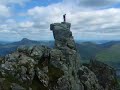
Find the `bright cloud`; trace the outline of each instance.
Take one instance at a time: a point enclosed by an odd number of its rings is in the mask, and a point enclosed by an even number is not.
[[[116,4],[120,3],[120,0],[63,0],[66,4],[70,4],[73,5],[74,4],[80,7],[89,8],[102,8],[109,7]]]
[[[3,6],[5,5],[0,5],[0,16],[1,18],[5,17],[9,17],[11,14],[9,7]]]
[[[0,3],[4,3],[4,5],[2,6],[0,6],[0,12],[4,12],[1,14],[0,13],[0,17],[6,16],[6,18],[3,23],[1,20],[0,25],[0,35],[1,33],[3,34],[4,33],[0,38],[4,38],[2,36],[6,36],[7,38],[8,33],[12,35],[13,32],[14,34],[14,36],[19,37],[16,39],[20,39],[24,37],[31,39],[42,40],[48,40],[53,39],[53,35],[49,28],[50,24],[53,23],[58,22],[62,22],[63,20],[62,15],[66,13],[67,15],[67,21],[71,23],[72,25],[71,31],[72,31],[75,38],[76,39],[120,39],[120,17],[119,19],[120,13],[120,8],[117,8],[113,7],[114,5],[119,3],[120,1],[118,0],[74,0],[64,0],[58,3],[51,4],[47,6],[37,6],[39,5],[30,8],[25,11],[27,12],[22,13],[22,16],[18,16],[17,18],[14,18],[14,15],[10,17],[11,13],[11,8],[9,7],[10,3],[15,4],[20,4],[18,5],[25,4],[28,0],[9,0],[11,1],[7,3],[3,2],[0,1]],[[23,17],[26,19],[21,19],[19,18]],[[14,38],[11,35],[12,39]],[[21,20],[16,20],[19,19]]]
[[[25,21],[27,22],[22,22],[18,25],[22,28],[29,28],[33,27],[34,23],[29,21]]]
[[[108,39],[112,38],[114,39],[118,38],[119,40],[118,33],[120,36],[120,25],[119,27],[120,19],[119,17],[120,13],[120,9],[118,8],[98,9],[100,10],[88,10],[84,9],[84,10],[79,9],[77,6],[73,8],[73,7],[69,5],[67,6],[63,4],[65,3],[60,3],[58,4],[50,5],[46,7],[38,7],[38,6],[33,8],[29,10],[28,11],[28,16],[30,16],[34,22],[34,23],[38,24],[39,28],[49,28],[49,24],[55,22],[61,22],[62,20],[62,16],[65,12],[67,15],[67,20],[72,23],[72,31],[74,35],[77,39],[84,38],[97,39],[95,38],[102,39]],[[83,33],[85,34],[84,36],[82,35]],[[41,24],[41,22],[43,23],[45,24]]]

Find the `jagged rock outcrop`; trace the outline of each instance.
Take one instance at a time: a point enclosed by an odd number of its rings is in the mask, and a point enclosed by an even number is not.
[[[78,71],[79,81],[80,79],[82,83],[84,87],[84,89],[82,90],[104,90],[102,86],[100,85],[96,76],[91,70],[84,66],[81,66],[79,70]]]
[[[36,76],[38,80],[38,82],[42,84],[42,88],[40,89],[45,88],[49,87],[48,86],[49,79],[47,73],[48,75],[48,65],[49,53],[48,53],[50,49],[48,47],[42,46],[32,46],[28,47],[24,46],[21,46],[21,47],[17,49],[17,51],[13,53],[8,55],[2,60],[1,67],[0,66],[1,77],[3,77],[9,79],[9,83],[12,82],[10,83],[15,83],[22,84],[24,86],[31,86],[31,85],[33,82],[35,78]],[[11,86],[10,84],[9,86]]]
[[[51,57],[50,63],[55,66],[55,67],[62,69],[64,72],[64,79],[69,82],[68,87],[61,90],[80,90],[81,86],[80,85],[80,81],[79,81],[77,76],[77,72],[80,66],[80,60],[76,50],[75,42],[73,38],[72,33],[70,30],[70,28],[71,24],[66,22],[61,22],[63,23],[55,23],[50,25],[50,29],[54,32],[53,33],[55,40],[55,48],[58,49],[51,52],[54,53],[58,52],[59,54],[59,58],[60,58],[58,62],[56,59],[58,57],[52,58]],[[56,64],[60,64],[56,66],[54,64],[55,63],[58,63]],[[55,62],[53,63],[52,64],[53,60]],[[56,56],[55,54],[54,56]]]
[[[61,23],[55,23],[50,25],[50,29],[54,32],[53,33],[55,40],[55,49],[53,49],[50,56],[54,58],[49,59],[51,60],[50,61],[51,65],[60,69],[63,71],[64,71],[64,77],[63,81],[66,81],[61,83],[56,82],[58,86],[55,85],[56,88],[52,90],[109,90],[109,88],[103,88],[105,87],[102,85],[101,85],[97,76],[94,72],[89,69],[89,67],[84,66],[80,66],[80,59],[77,53],[77,52],[74,39],[73,38],[72,34],[70,30],[70,28],[71,24],[69,23],[63,22]],[[108,73],[113,76],[113,80],[115,80],[115,75],[112,75],[112,73]],[[103,74],[99,74],[100,77]],[[110,82],[109,85],[112,85]],[[108,70],[111,68],[107,68]],[[93,68],[95,67],[93,66],[92,66]],[[57,81],[60,79],[56,80]],[[65,85],[65,87],[63,86]],[[111,89],[113,89],[112,87]],[[98,64],[99,66],[99,63]],[[66,82],[68,83],[65,83]],[[63,84],[64,82],[64,85]],[[107,87],[107,84],[106,86]]]
[[[3,58],[0,58],[0,89],[3,90],[15,90],[17,88],[21,90],[115,90],[116,85],[114,84],[117,84],[112,82],[117,80],[115,78],[115,74],[114,70],[109,67],[110,66],[104,67],[107,65],[102,64],[99,62],[95,63],[91,63],[88,65],[81,66],[80,63],[80,59],[76,49],[75,42],[73,38],[72,33],[70,30],[71,24],[66,22],[61,22],[63,23],[55,23],[50,25],[50,28],[53,32],[54,37],[55,41],[55,48],[52,49],[45,46],[22,46],[18,48],[16,52],[12,53]],[[100,72],[103,70],[104,74]],[[104,83],[103,80],[107,80]],[[107,74],[104,73],[107,72]]]
[[[94,72],[98,80],[100,85],[105,89],[103,90],[116,90],[117,84],[116,72],[115,69],[99,61],[95,60],[91,60],[89,64],[86,66],[93,72]]]

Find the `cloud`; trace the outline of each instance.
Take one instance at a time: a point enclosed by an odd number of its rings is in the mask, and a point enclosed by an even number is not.
[[[120,8],[113,8],[95,9],[97,8],[106,7],[110,6],[119,2],[119,0],[114,1],[112,0],[104,0],[102,4],[101,1],[95,0],[63,0],[65,1],[45,6],[36,6],[27,10],[24,14],[22,12],[22,16],[17,17],[19,18],[23,17],[26,19],[18,21],[13,17],[10,17],[10,19],[7,18],[3,23],[1,20],[0,25],[0,31],[1,29],[0,35],[3,34],[0,38],[7,37],[9,34],[9,38],[11,36],[15,41],[14,37],[16,36],[17,37],[16,40],[18,39],[22,39],[24,37],[31,39],[42,40],[48,40],[53,39],[53,35],[49,28],[50,24],[53,23],[57,22],[61,22],[64,20],[63,19],[62,15],[66,13],[67,15],[67,21],[71,23],[72,24],[71,31],[72,31],[75,38],[76,39],[120,39],[120,17],[119,19],[120,13]],[[8,7],[6,7],[6,11],[4,15],[3,16],[8,15],[10,14],[6,14],[8,9],[8,13],[10,13],[9,11],[10,11]],[[14,2],[14,0],[13,1],[12,3],[18,4],[18,2]],[[9,6],[8,4],[4,4],[4,6],[8,5]],[[23,2],[23,0],[21,2],[22,4]],[[89,7],[90,9],[86,8]],[[2,15],[0,15],[1,18]],[[14,35],[14,36],[11,35],[15,34]]]
[[[19,27],[24,28],[30,28],[35,24],[33,22],[27,21],[25,22],[23,22],[19,23]]]
[[[89,39],[87,38],[94,39],[96,38],[101,39],[112,39],[110,38],[117,39],[115,38],[120,39],[120,37],[117,36],[120,35],[120,25],[119,27],[120,19],[119,17],[120,13],[120,9],[118,8],[111,8],[95,10],[86,10],[86,8],[80,11],[78,6],[74,7],[74,5],[72,8],[71,4],[66,5],[64,1],[63,3],[61,3],[50,5],[46,7],[38,7],[38,6],[28,10],[27,14],[37,26],[41,26],[38,28],[44,29],[48,31],[49,31],[49,24],[51,23],[58,22],[62,22],[62,16],[65,12],[67,15],[67,21],[72,23],[72,29],[73,35],[74,35],[76,39],[80,39],[84,38]],[[108,3],[110,3],[114,2],[112,1]],[[106,2],[108,2],[107,0]],[[107,4],[109,5],[111,4]],[[47,32],[46,34],[48,34]],[[87,3],[87,0],[86,1]],[[86,35],[83,35],[84,34]]]
[[[73,0],[75,1],[71,0],[65,0],[63,1],[67,4],[74,4],[80,7],[89,8],[102,8],[109,7],[116,4],[120,3],[120,0]]]
[[[8,17],[7,18],[11,16],[13,13],[13,9],[12,11],[13,7],[12,6],[17,4],[23,6],[21,5],[25,5],[25,3],[31,1],[29,0],[0,0],[0,19],[4,18]]]
[[[3,5],[0,5],[0,18],[7,17],[9,17],[11,15],[10,8]]]
[[[32,1],[30,0],[0,0],[0,4],[3,5],[12,5],[16,4],[23,5],[27,2]]]

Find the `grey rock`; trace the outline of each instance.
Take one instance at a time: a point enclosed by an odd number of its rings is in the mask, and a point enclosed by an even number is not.
[[[69,81],[64,77],[60,77],[57,82],[57,84],[58,84],[56,88],[53,89],[57,90],[69,90],[68,86],[69,88]]]
[[[23,83],[23,82],[27,84],[29,81],[29,84],[31,84],[33,79],[34,79],[35,73],[35,69],[37,66],[40,67],[44,64],[44,59],[41,58],[47,58],[45,57],[49,56],[49,49],[47,47],[43,46],[33,46],[25,47],[27,46],[22,46],[18,48],[17,51],[13,53],[6,56],[4,61],[1,65],[1,72],[3,75],[4,77],[4,75],[9,73],[10,74],[14,77],[19,81]],[[43,68],[45,71],[45,72],[49,72],[48,71],[47,69],[49,68],[44,68],[45,67],[47,66],[43,66]],[[40,65],[40,66],[38,65],[39,63]],[[7,73],[4,72],[8,71],[7,72]]]
[[[55,24],[52,24],[51,23],[50,28],[53,32],[55,40],[55,44],[57,48],[61,48],[66,46],[67,47],[75,49],[75,43],[73,39],[72,32],[70,30],[70,25],[71,27],[70,23],[53,23]]]
[[[11,88],[11,90],[26,90],[26,89],[19,85],[15,83],[12,83]]]
[[[78,71],[79,80],[81,80],[81,81],[84,86],[84,90],[104,90],[102,86],[100,86],[97,78],[96,77],[96,76],[91,70],[84,66],[80,67],[80,69]]]
[[[63,23],[55,23],[50,25],[50,29],[54,32],[53,33],[55,40],[55,46],[57,50],[52,52],[51,51],[51,56],[55,57],[56,58],[51,58],[50,63],[56,67],[63,70],[64,72],[64,76],[68,81],[69,79],[69,85],[66,85],[69,87],[66,87],[66,90],[80,90],[81,86],[80,85],[80,81],[78,81],[77,72],[77,71],[80,66],[79,59],[78,57],[77,59],[78,55],[76,51],[76,48],[74,38],[73,40],[72,31],[71,33],[70,28],[71,24],[66,22],[67,23],[61,22]],[[62,83],[59,82],[59,86],[62,86]],[[55,55],[56,54],[58,55]],[[56,57],[57,56],[59,57]]]
[[[102,87],[106,90],[116,90],[117,84],[116,73],[115,69],[109,66],[108,65],[96,60],[91,60],[88,66],[90,69],[90,70],[94,72],[97,77],[98,80],[101,86],[104,86]]]
[[[38,68],[37,68],[36,72],[39,79],[41,83],[44,83],[42,84],[46,87],[48,87],[49,79],[48,75],[43,71]]]

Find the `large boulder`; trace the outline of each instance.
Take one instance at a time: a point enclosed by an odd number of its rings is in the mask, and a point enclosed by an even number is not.
[[[73,38],[72,33],[70,30],[70,28],[71,24],[66,22],[67,23],[62,23],[64,22],[60,23],[55,23],[50,25],[50,28],[53,32],[54,37],[55,41],[55,46],[58,48],[67,47],[73,49],[77,48],[75,47],[75,43]]]

